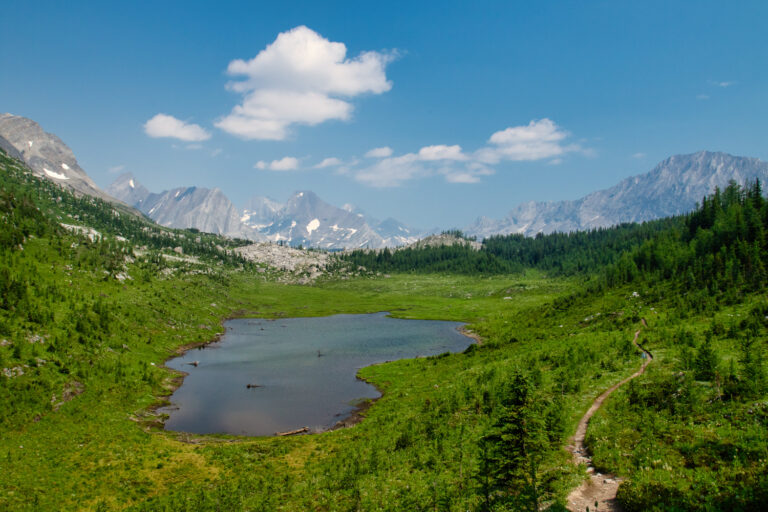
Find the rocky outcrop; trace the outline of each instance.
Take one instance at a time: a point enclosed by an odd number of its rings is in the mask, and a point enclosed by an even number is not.
[[[475,250],[481,250],[482,244],[475,240],[468,240],[449,233],[443,233],[441,234],[430,235],[416,242],[402,248],[409,248],[418,249],[432,247],[460,245],[468,245]]]

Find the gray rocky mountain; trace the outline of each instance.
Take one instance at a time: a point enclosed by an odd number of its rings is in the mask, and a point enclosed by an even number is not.
[[[249,227],[241,222],[238,210],[218,188],[212,189],[193,187],[177,188],[159,193],[151,193],[133,178],[132,174],[123,174],[107,190],[119,199],[133,206],[159,224],[167,227],[180,228],[195,228],[205,232],[219,234],[231,237],[255,240],[263,240],[263,236],[256,230]]]
[[[316,247],[326,249],[335,249],[365,247],[375,248],[384,246],[384,240],[367,222],[362,214],[352,213],[324,202],[315,193],[308,191],[301,191],[294,194],[275,214],[273,222],[261,230],[271,241],[284,241],[294,246]]]
[[[109,201],[115,200],[98,187],[79,165],[71,149],[55,135],[45,132],[38,123],[26,118],[5,113],[0,115],[0,146],[7,150],[9,144],[17,153],[10,156],[19,157],[38,175],[83,194],[91,195]]]
[[[733,156],[725,153],[701,151],[693,154],[673,156],[663,161],[648,173],[628,178],[613,187],[592,193],[578,200],[551,202],[526,202],[513,209],[505,218],[498,220],[482,217],[463,231],[468,234],[481,238],[496,234],[520,233],[531,236],[537,233],[567,232],[610,226],[625,222],[640,222],[684,213],[692,210],[701,199],[717,187],[724,188],[731,179],[741,184],[758,178],[762,181],[768,180],[768,163],[752,158]]]

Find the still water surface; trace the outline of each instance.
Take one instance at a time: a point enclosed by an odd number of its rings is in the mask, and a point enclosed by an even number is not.
[[[226,332],[220,341],[203,348],[190,350],[183,356],[170,360],[166,366],[189,373],[170,399],[174,406],[164,409],[170,416],[165,425],[167,430],[201,433],[223,433],[243,435],[268,435],[307,426],[314,430],[328,428],[351,413],[359,400],[381,396],[375,387],[355,378],[358,368],[385,361],[464,350],[472,341],[457,331],[460,322],[390,319],[385,312],[363,315],[338,315],[327,317],[268,320],[262,319],[236,319],[225,322]],[[248,384],[261,386],[248,388]],[[197,360],[198,366],[190,365]]]

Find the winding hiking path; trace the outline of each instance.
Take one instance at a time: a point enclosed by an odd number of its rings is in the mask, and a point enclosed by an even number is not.
[[[594,414],[614,391],[631,380],[643,374],[653,358],[649,352],[637,343],[641,330],[637,330],[632,341],[646,356],[640,369],[629,377],[616,384],[601,394],[593,403],[589,409],[581,419],[567,449],[571,452],[576,464],[586,464],[590,478],[575,490],[571,492],[567,499],[568,509],[573,512],[585,512],[588,507],[590,511],[611,511],[616,512],[621,510],[616,500],[616,494],[621,480],[611,475],[595,473],[591,458],[584,445],[584,440],[589,422]],[[644,318],[641,323],[647,327]]]

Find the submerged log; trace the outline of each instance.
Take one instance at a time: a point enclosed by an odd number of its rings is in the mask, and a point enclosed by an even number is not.
[[[294,430],[285,432],[276,432],[275,435],[278,436],[286,436],[309,432],[309,427],[306,426],[299,429]]]

